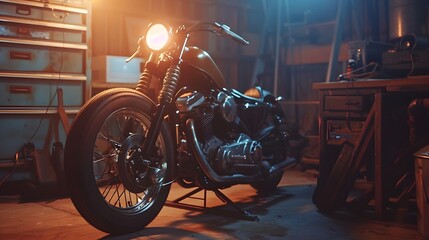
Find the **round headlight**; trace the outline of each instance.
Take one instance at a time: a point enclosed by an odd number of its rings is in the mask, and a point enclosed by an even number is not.
[[[152,50],[155,51],[162,50],[160,49],[164,48],[168,41],[169,37],[169,32],[167,28],[163,25],[161,24],[155,24],[150,26],[147,32],[145,37],[147,46]]]

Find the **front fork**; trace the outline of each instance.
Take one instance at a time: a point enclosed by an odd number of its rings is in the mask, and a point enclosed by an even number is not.
[[[166,115],[168,107],[171,103],[177,88],[178,82],[180,75],[180,68],[179,64],[169,67],[163,81],[163,86],[161,90],[160,94],[158,98],[159,103],[156,107],[155,113],[151,119],[151,124],[147,132],[143,145],[142,153],[147,155],[151,152],[155,142],[158,136],[163,120]]]
[[[151,118],[151,123],[145,137],[142,147],[141,155],[142,159],[147,159],[153,149],[155,143],[160,131],[163,120],[167,113],[168,108],[172,101],[176,92],[180,75],[180,66],[182,62],[182,58],[186,45],[188,39],[188,35],[186,35],[183,40],[183,44],[176,62],[171,65],[168,69],[165,75],[163,80],[163,84],[162,88],[158,97],[158,105],[156,106],[156,110],[154,114]],[[150,71],[150,60],[146,65],[139,82],[137,86],[137,90],[141,89],[140,90],[145,94],[149,88],[151,76]],[[151,59],[153,56],[151,54]]]

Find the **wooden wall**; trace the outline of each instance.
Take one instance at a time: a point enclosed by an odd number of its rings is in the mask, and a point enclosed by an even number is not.
[[[188,25],[194,22],[204,20],[216,21],[223,24],[230,26],[232,30],[243,35],[245,17],[246,5],[244,0],[232,1],[223,0],[219,1],[201,0],[183,0],[179,1],[163,0],[111,0],[107,1],[97,0],[92,1],[93,16],[92,21],[93,45],[93,56],[109,55],[122,56],[129,56],[134,52],[137,46],[137,40],[144,32],[149,22],[161,20],[175,26],[183,24]],[[241,46],[230,39],[219,37],[209,33],[195,33],[190,40],[190,45],[195,45],[209,52],[218,64],[230,86],[234,88],[238,86],[238,67],[241,56]],[[252,46],[246,46],[246,51],[257,52],[251,48],[258,47],[254,45]]]

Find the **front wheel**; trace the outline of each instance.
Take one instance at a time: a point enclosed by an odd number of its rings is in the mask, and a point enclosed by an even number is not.
[[[160,133],[150,154],[146,154],[143,162],[133,158],[133,152],[141,150],[145,134],[151,123],[150,120],[155,106],[149,99],[134,90],[126,89],[116,89],[102,92],[86,103],[76,118],[68,135],[65,150],[65,169],[72,202],[83,217],[92,225],[102,231],[115,234],[120,234],[134,232],[143,228],[156,217],[166,201],[171,185],[165,183],[169,176],[174,158],[174,147],[167,122],[162,124]]]

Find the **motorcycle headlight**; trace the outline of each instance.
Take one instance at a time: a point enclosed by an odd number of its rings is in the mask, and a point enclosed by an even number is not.
[[[146,40],[146,44],[148,48],[154,51],[158,51],[164,48],[167,44],[170,36],[169,31],[163,24],[153,24],[148,28],[145,39]]]

